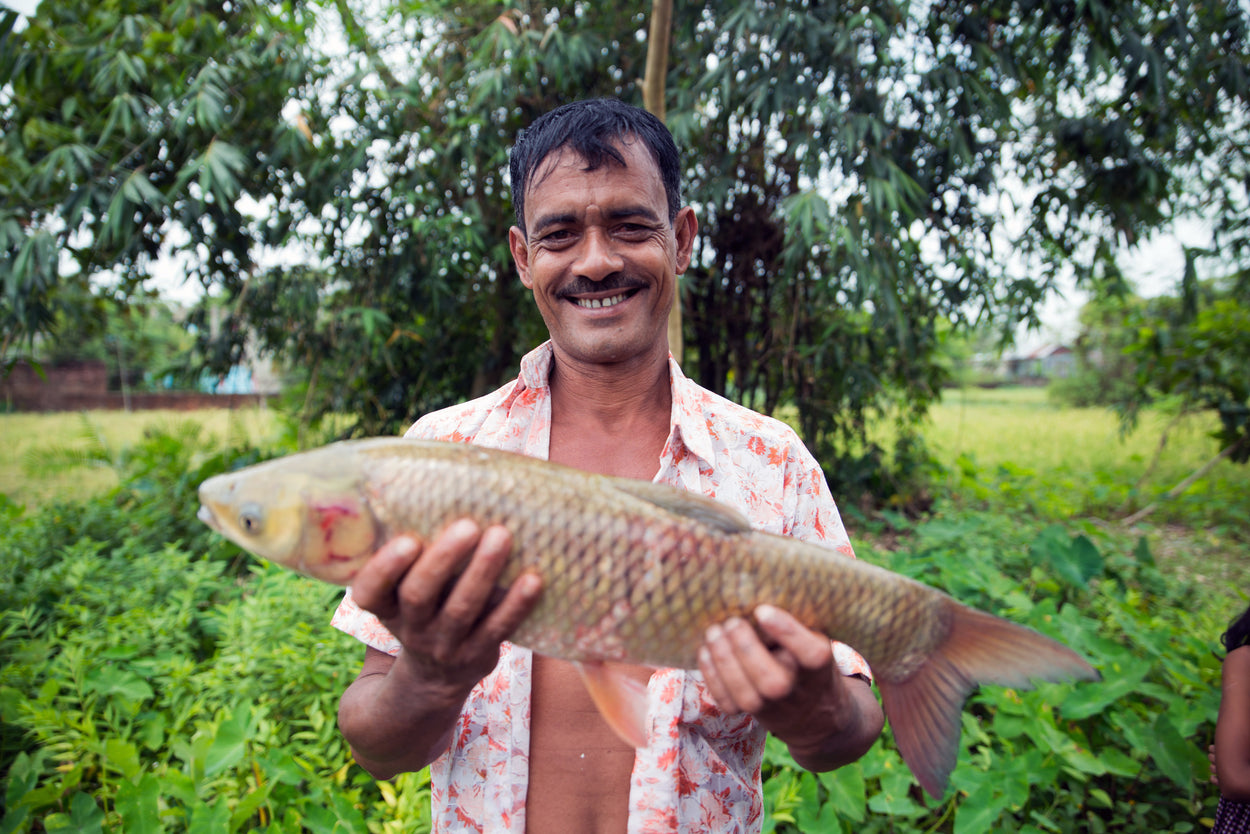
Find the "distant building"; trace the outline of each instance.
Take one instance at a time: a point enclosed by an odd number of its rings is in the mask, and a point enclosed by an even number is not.
[[[1071,348],[1060,344],[1046,344],[1026,354],[1005,357],[1004,362],[1007,377],[1013,381],[1035,380],[1044,380],[1069,377],[1075,372],[1076,356]]]

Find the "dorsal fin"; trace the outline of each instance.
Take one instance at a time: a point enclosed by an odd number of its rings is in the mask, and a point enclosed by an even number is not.
[[[703,523],[725,533],[733,534],[750,532],[752,528],[749,521],[739,512],[706,496],[686,491],[664,484],[613,477],[612,482],[615,487],[631,495],[668,511]]]

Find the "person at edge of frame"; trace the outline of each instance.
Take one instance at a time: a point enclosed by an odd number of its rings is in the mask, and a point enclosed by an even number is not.
[[[1214,744],[1209,747],[1208,753],[1211,764],[1211,780],[1218,788],[1220,795],[1212,834],[1250,834],[1250,607],[1239,615],[1220,638],[1226,653],[1222,665],[1221,699],[1217,719]]]
[[[636,751],[618,738],[597,712],[571,663],[531,653],[506,641],[543,593],[539,576],[523,574],[501,595],[491,593],[512,542],[506,528],[481,529],[464,519],[428,542],[400,536],[383,546],[358,575],[332,621],[367,644],[362,671],[341,697],[338,723],[359,764],[382,780],[430,765],[434,831],[546,832],[758,831],[762,824],[760,768],[766,731],[784,741],[798,764],[813,771],[831,770],[861,758],[879,736],[884,722],[863,658],[768,605],[753,612],[761,633],[739,617],[709,629],[699,653],[699,671],[626,667],[647,690],[648,747]],[[677,276],[688,268],[698,225],[693,209],[681,205],[678,152],[666,127],[651,114],[612,98],[567,104],[540,117],[518,137],[509,161],[517,224],[508,231],[510,248],[523,285],[532,292],[551,338],[523,359],[519,378],[483,398],[424,416],[407,435],[496,446],[607,475],[653,480],[708,494],[742,511],[755,527],[820,542],[854,556],[821,469],[790,428],[710,393],[686,379],[668,350],[667,321]]]

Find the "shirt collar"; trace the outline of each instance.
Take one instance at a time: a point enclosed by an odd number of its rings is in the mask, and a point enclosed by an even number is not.
[[[519,377],[525,388],[537,390],[548,388],[550,367],[553,360],[553,346],[551,341],[546,341],[525,355],[521,360]]]
[[[685,376],[675,358],[670,354],[669,359],[672,405],[672,414],[670,420],[670,447],[676,439],[690,452],[710,465],[714,459],[712,439],[703,407],[705,391]]]
[[[691,453],[710,464],[714,460],[712,439],[702,410],[704,390],[686,377],[674,357],[669,354],[669,365],[672,405],[670,424],[669,447],[676,449],[672,441],[677,440]],[[521,360],[519,376],[524,388],[538,390],[548,388],[550,370],[553,359],[553,347],[551,341],[547,341],[525,355]]]

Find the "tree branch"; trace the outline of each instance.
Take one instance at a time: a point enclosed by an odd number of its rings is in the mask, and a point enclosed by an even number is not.
[[[1197,480],[1202,477],[1221,460],[1226,458],[1239,448],[1244,439],[1239,439],[1225,448],[1184,480],[1168,492],[1158,501],[1153,502],[1135,513],[1123,519],[1122,524],[1126,526],[1131,526],[1144,518],[1155,510],[1162,501],[1175,499]]]

